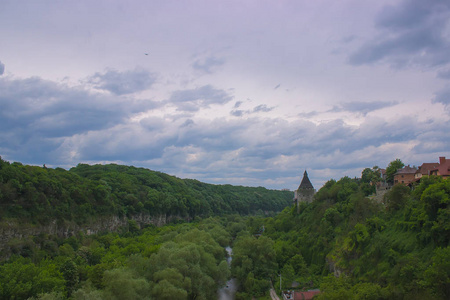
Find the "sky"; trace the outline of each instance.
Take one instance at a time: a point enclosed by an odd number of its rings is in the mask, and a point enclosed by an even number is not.
[[[446,0],[314,0],[222,0],[146,1],[90,0],[65,1],[59,0],[0,0],[0,155],[3,160],[70,169],[80,163],[95,164],[115,163],[151,169],[179,177],[195,179],[208,183],[266,187],[272,189],[296,189],[306,169],[316,190],[331,178],[360,177],[363,168],[377,166],[384,168],[397,157],[407,164],[419,166],[424,162],[438,162],[441,155],[450,158],[450,1]]]

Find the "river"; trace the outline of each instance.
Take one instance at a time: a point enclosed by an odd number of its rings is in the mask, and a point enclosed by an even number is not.
[[[233,278],[228,281],[227,280],[226,286],[218,290],[218,300],[234,300],[235,298],[235,294],[237,290],[237,283],[235,278]],[[232,253],[232,248],[228,246],[228,247],[225,248],[227,252],[227,262],[229,267],[231,267]]]

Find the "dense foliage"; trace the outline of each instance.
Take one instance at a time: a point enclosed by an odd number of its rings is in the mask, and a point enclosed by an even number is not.
[[[137,233],[125,232],[121,234],[111,233],[103,235],[87,236],[80,234],[64,240],[53,237],[44,237],[54,244],[53,248],[32,247],[27,257],[16,255],[0,266],[0,299],[115,299],[119,300],[154,299],[216,299],[218,287],[223,286],[229,276],[229,269],[225,259],[226,255],[224,246],[230,244],[231,237],[221,223],[235,224],[217,219],[207,219],[199,223],[180,224],[161,228],[149,227]]]
[[[0,299],[216,299],[218,290],[231,275],[240,283],[236,300],[258,297],[266,298],[270,287],[286,289],[309,289],[320,288],[318,299],[450,299],[450,180],[439,177],[424,177],[412,188],[402,185],[393,186],[383,199],[372,197],[373,187],[379,180],[379,168],[364,169],[361,178],[344,177],[339,180],[329,180],[316,194],[312,203],[302,203],[297,207],[290,206],[274,217],[227,214],[213,218],[197,218],[195,222],[166,226],[159,228],[151,226],[140,231],[131,220],[121,232],[87,236],[82,233],[65,239],[43,234],[13,242],[21,245],[12,257],[0,265]],[[5,180],[12,170],[16,170],[16,179],[27,170],[43,173],[42,179],[54,176],[54,182],[68,177],[62,190],[72,187],[71,180],[84,188],[78,189],[92,200],[90,214],[116,213],[121,210],[123,215],[129,214],[129,208],[161,212],[151,199],[160,199],[171,196],[178,201],[170,207],[180,214],[192,214],[189,209],[183,210],[181,203],[192,204],[192,199],[184,197],[188,194],[206,204],[207,210],[199,209],[206,215],[215,213],[216,207],[208,196],[215,197],[223,203],[219,211],[249,213],[249,208],[233,207],[239,199],[254,199],[246,203],[255,203],[263,193],[257,188],[206,185],[193,180],[184,180],[147,170],[114,165],[102,166],[81,165],[69,171],[38,168],[3,162],[1,167],[2,199],[8,199],[15,185],[24,181]],[[25,216],[27,211],[21,202],[14,202],[15,210],[7,210],[7,217],[13,214]],[[230,271],[225,259],[225,248],[228,244],[233,246],[233,258]],[[54,201],[65,199],[43,191],[38,184],[34,189]],[[23,189],[15,189],[16,199],[27,199]],[[98,185],[107,187],[106,194],[93,192]],[[70,218],[76,216],[76,210],[80,203],[75,202]],[[109,201],[102,212],[101,199]],[[155,192],[161,197],[151,198]],[[194,208],[193,215],[200,215]],[[53,208],[53,214],[61,209]],[[239,190],[244,196],[238,198]],[[92,203],[99,203],[98,209]]]
[[[251,232],[256,233],[264,223],[265,231],[264,235],[273,245],[278,270],[272,273],[271,279],[277,281],[277,273],[281,273],[284,289],[291,289],[291,283],[296,281],[302,289],[320,288],[322,293],[318,298],[327,299],[450,299],[450,179],[445,180],[439,177],[422,178],[421,183],[412,190],[407,186],[396,185],[386,195],[381,203],[365,196],[363,180],[344,177],[338,181],[330,180],[319,190],[311,204],[301,203],[299,208],[286,209],[275,218],[249,218],[248,225]],[[255,275],[255,279],[267,278],[267,274],[262,274],[261,278]]]
[[[252,214],[259,212],[273,212],[280,211],[292,202],[293,192],[270,190],[260,187],[248,187],[225,185],[215,185],[203,183],[196,180],[181,179],[162,173],[140,168],[112,164],[108,165],[92,165],[80,164],[68,171],[61,168],[54,169],[6,162],[0,158],[0,220],[8,218],[30,221],[34,223],[47,224],[53,220],[72,221],[83,224],[90,218],[107,215],[128,216],[143,213],[154,216],[164,214],[176,216],[182,219],[193,219],[197,216],[223,215],[231,213]]]

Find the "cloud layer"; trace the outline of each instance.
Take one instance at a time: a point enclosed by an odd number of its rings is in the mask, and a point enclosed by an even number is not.
[[[96,2],[81,0],[58,4],[10,1],[0,12],[0,36],[11,42],[2,44],[0,69],[0,154],[4,159],[31,164],[68,168],[79,163],[116,163],[139,166],[213,183],[223,183],[295,189],[298,185],[306,168],[316,189],[328,179],[359,175],[364,168],[376,165],[384,167],[396,157],[411,165],[437,161],[439,156],[450,156],[450,3],[442,0],[318,1],[228,1],[219,5],[214,1],[132,1],[124,6],[121,1]]]
[[[450,44],[448,28],[450,20],[450,2],[439,0],[424,1],[418,0],[404,0],[400,4],[385,6],[378,14],[375,20],[375,25],[379,32],[376,36],[369,40],[349,57],[350,64],[358,65],[374,63],[380,61],[386,62],[392,66],[401,68],[405,67],[416,66],[425,68],[450,64]]]
[[[23,79],[0,78],[0,89],[5,92],[0,96],[0,104],[3,108],[0,113],[0,137],[3,142],[0,149],[6,159],[11,158],[27,163],[60,166],[71,166],[81,162],[116,162],[148,167],[184,177],[190,177],[209,182],[267,186],[275,188],[293,188],[303,169],[312,169],[318,178],[321,171],[328,176],[346,170],[357,170],[389,160],[408,148],[408,153],[435,153],[443,149],[450,149],[449,121],[429,120],[420,121],[407,117],[391,120],[375,117],[368,117],[358,126],[350,125],[339,119],[317,123],[299,118],[290,120],[268,115],[251,115],[255,113],[269,112],[273,109],[261,104],[242,114],[234,114],[235,118],[214,117],[210,118],[198,117],[193,119],[190,113],[208,109],[212,104],[223,108],[234,98],[228,92],[209,86],[192,89],[174,91],[168,100],[157,102],[146,100],[133,100],[125,96],[110,95],[89,90],[89,85],[71,87],[35,77]],[[368,115],[371,111],[393,105],[389,103],[343,103],[339,109]],[[169,112],[172,106],[186,114],[172,113],[160,114],[161,110]],[[243,103],[235,102],[234,107],[239,108]]]

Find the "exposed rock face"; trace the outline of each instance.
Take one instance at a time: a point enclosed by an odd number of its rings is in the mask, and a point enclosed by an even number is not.
[[[130,220],[134,220],[139,228],[152,224],[159,227],[176,220],[190,221],[190,218],[163,214],[154,216],[147,214],[137,214],[130,218],[117,216],[101,217],[92,220],[92,221],[82,225],[79,225],[74,222],[58,222],[56,219],[47,225],[24,224],[17,221],[5,221],[0,223],[0,252],[4,255],[8,255],[11,240],[32,238],[41,234],[52,235],[61,238],[67,238],[83,231],[87,235],[96,234],[106,232],[115,232],[120,229],[128,226]]]
[[[343,270],[337,267],[335,261],[327,257],[326,260],[327,263],[329,268],[329,271],[333,273],[335,277],[340,277],[340,276],[343,272]]]

